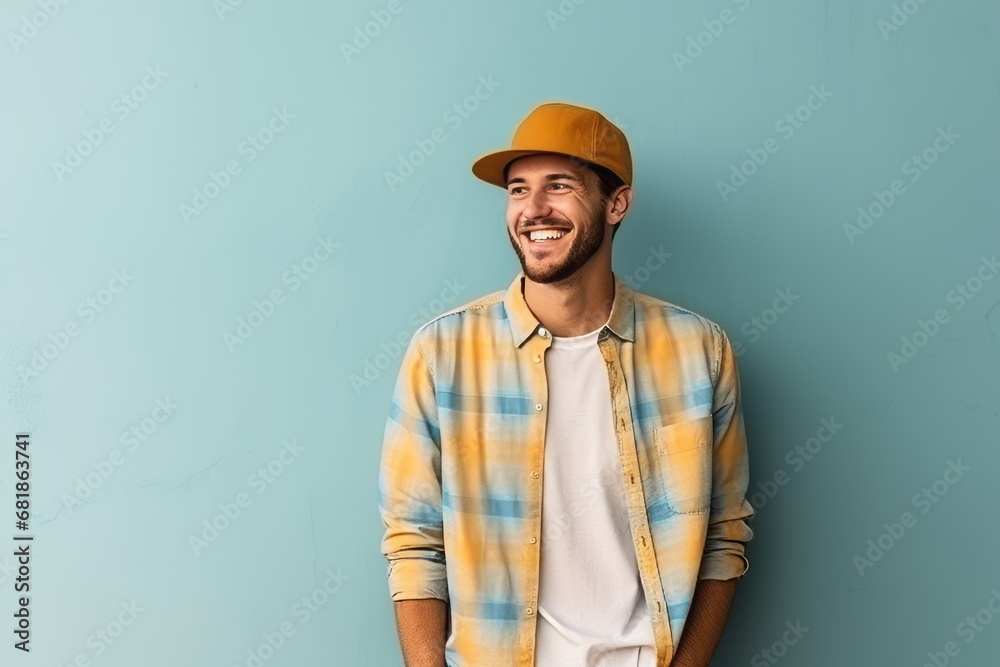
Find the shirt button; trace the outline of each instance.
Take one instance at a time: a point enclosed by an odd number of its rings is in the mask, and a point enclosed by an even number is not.
[[[548,337],[549,333],[547,329],[543,327],[540,327],[538,331],[539,335],[544,338]]]
[[[540,355],[536,355],[533,357],[533,361],[536,363],[540,363],[542,359]]]
[[[537,538],[535,537],[531,537],[529,541],[530,543],[534,544],[537,542]]]
[[[539,472],[537,471],[531,471],[531,477],[535,479],[537,479],[539,476]]]
[[[539,412],[542,411],[543,407],[541,403],[537,403],[535,406],[535,410]]]
[[[526,614],[529,615],[529,616],[533,614],[533,610],[531,607],[527,607],[529,608],[526,608]]]

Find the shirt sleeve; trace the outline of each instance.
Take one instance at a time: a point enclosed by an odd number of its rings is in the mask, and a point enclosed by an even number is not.
[[[748,523],[755,511],[746,496],[749,484],[749,460],[743,417],[739,376],[734,352],[728,336],[721,328],[716,328],[717,373],[713,399],[713,462],[711,510],[705,547],[698,579],[739,579],[748,571],[749,563],[745,555],[745,545],[753,538],[753,532]]]
[[[418,339],[415,335],[404,354],[393,392],[388,418],[385,425],[378,480],[378,506],[385,531],[380,547],[388,562],[387,577],[392,600],[437,598],[447,601],[448,597],[443,537],[440,434],[432,371],[425,358]]]

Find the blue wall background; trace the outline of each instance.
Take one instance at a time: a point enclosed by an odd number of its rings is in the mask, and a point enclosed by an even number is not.
[[[3,496],[6,541],[13,536],[14,435],[32,434],[32,652],[22,656],[6,631],[3,665],[250,665],[252,651],[267,665],[400,665],[374,492],[381,436],[402,343],[430,316],[507,285],[519,267],[504,233],[504,192],[475,180],[468,168],[477,155],[506,144],[517,123],[539,102],[561,100],[597,107],[627,131],[636,161],[635,205],[615,243],[615,268],[638,288],[712,317],[738,342],[756,508],[750,562],[714,665],[991,665],[1000,647],[999,494],[1000,278],[990,264],[1000,252],[997,205],[1000,5],[990,0],[951,2],[829,1],[589,2],[163,2],[7,0],[0,16],[2,203],[0,238]],[[0,556],[0,614],[13,625],[13,558]],[[434,147],[409,174],[399,163],[430,140]],[[283,626],[289,632],[275,652],[265,642]],[[786,623],[808,629],[792,645]]]

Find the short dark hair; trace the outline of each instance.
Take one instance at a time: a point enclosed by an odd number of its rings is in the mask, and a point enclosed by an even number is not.
[[[599,188],[602,200],[602,203],[610,198],[613,193],[625,183],[620,177],[609,169],[600,165],[587,162],[585,165],[597,174],[599,181]],[[613,228],[612,239],[620,228],[623,221],[619,221]]]
[[[578,158],[572,158],[577,165],[591,170],[597,175],[599,183],[599,189],[602,203],[610,198],[612,194],[625,183],[619,176],[609,169],[600,165]],[[504,178],[506,181],[508,170],[512,161],[506,164],[503,171]],[[621,221],[614,226],[612,235],[612,239],[621,226]]]

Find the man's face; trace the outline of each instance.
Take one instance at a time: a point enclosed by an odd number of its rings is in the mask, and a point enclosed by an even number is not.
[[[605,201],[600,197],[599,181],[596,173],[571,158],[561,155],[545,154],[527,156],[516,160],[510,165],[507,178],[508,196],[506,217],[510,241],[528,279],[540,283],[551,283],[565,279],[589,261],[611,234],[611,228],[606,222]]]

